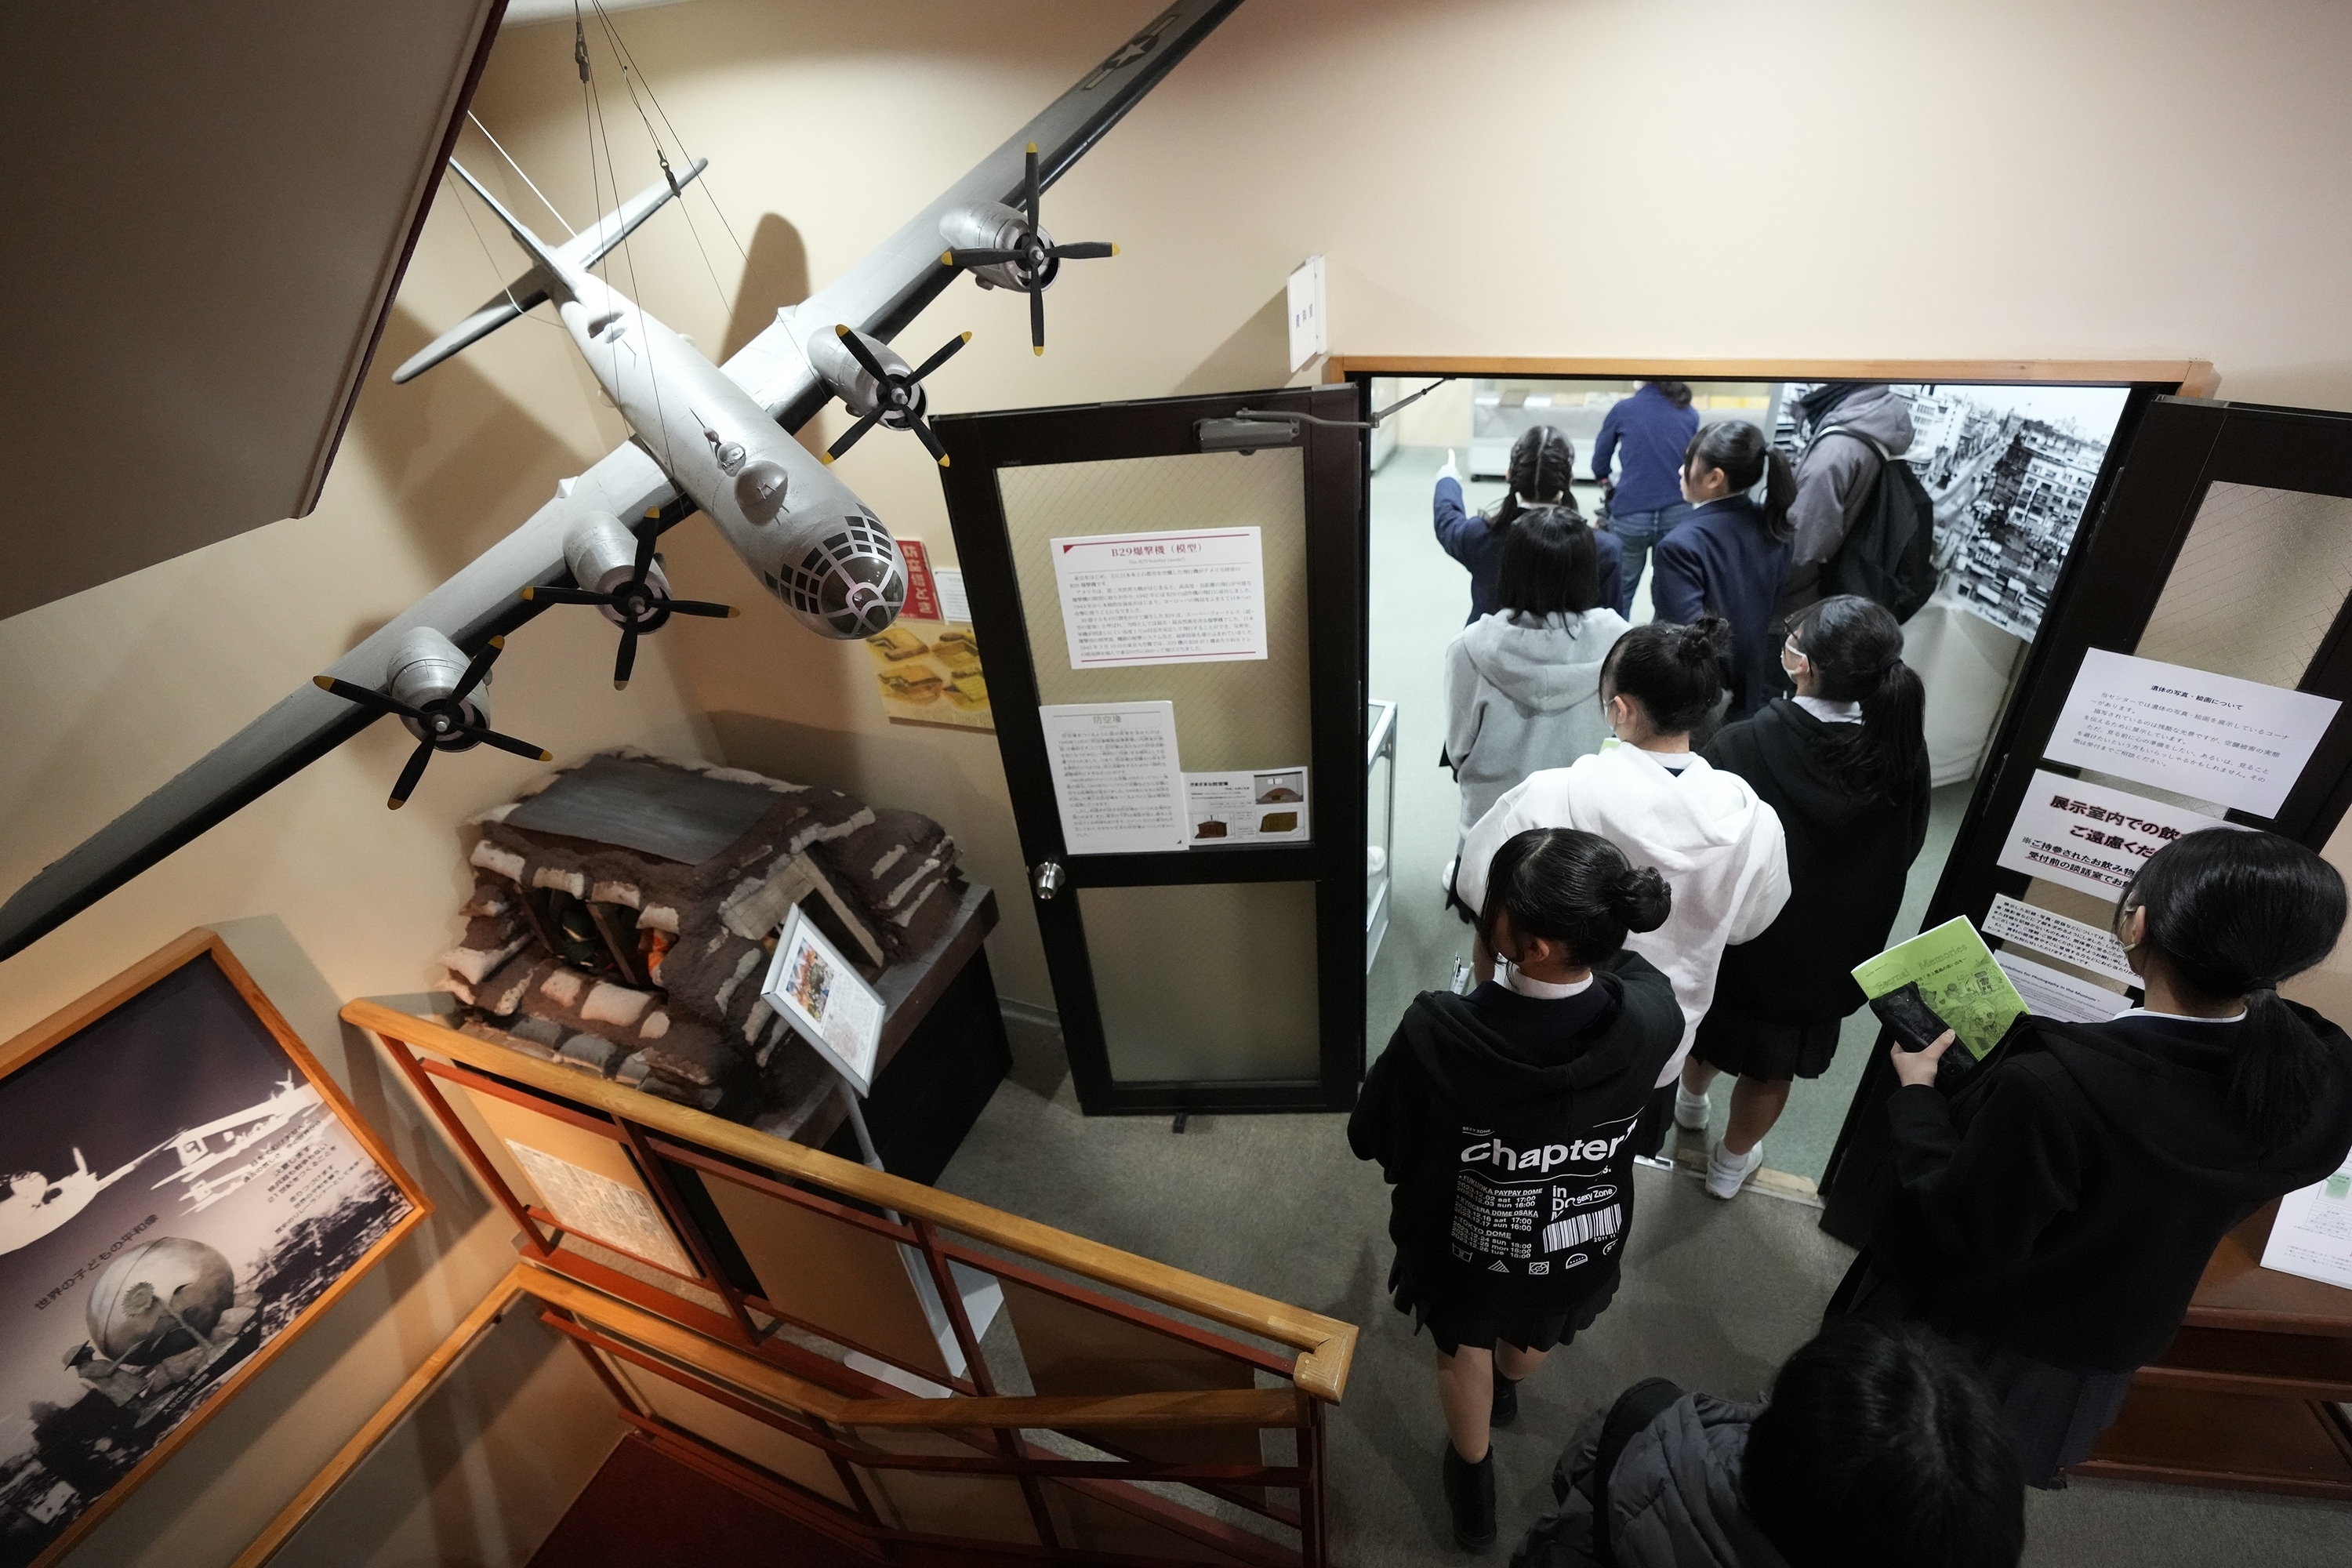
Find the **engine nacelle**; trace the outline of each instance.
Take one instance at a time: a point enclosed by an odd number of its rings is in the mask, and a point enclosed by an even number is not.
[[[954,209],[941,217],[940,233],[950,249],[1015,249],[1032,234],[1025,215],[1002,204],[991,203]],[[997,264],[970,268],[971,275],[984,287],[1025,289],[1030,279],[1013,264]],[[1035,234],[1041,244],[1051,247],[1053,238],[1041,228]]]
[[[386,692],[398,701],[417,710],[447,698],[457,689],[471,661],[444,634],[428,626],[418,626],[404,634],[396,645],[387,668]],[[484,729],[491,727],[488,673],[463,701],[462,706],[467,724]],[[401,722],[420,742],[436,738],[413,720],[403,715]]]
[[[633,578],[638,542],[635,535],[615,517],[601,511],[584,512],[567,529],[564,544],[565,563],[578,587],[590,592],[610,594]],[[647,582],[662,598],[671,597],[670,586],[657,559],[648,570]],[[612,605],[596,606],[607,620],[615,625],[626,625],[626,618]]]
[[[861,418],[875,409],[880,394],[875,376],[857,362],[834,330],[828,327],[813,334],[806,350],[811,367],[830,390],[844,401],[852,415]],[[903,377],[911,376],[911,366],[889,347],[868,334],[857,333],[861,343],[887,374]],[[921,411],[921,388],[917,385],[915,412]]]

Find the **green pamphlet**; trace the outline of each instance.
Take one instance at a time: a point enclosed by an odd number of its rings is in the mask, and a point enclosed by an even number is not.
[[[1851,971],[1865,995],[1875,999],[1916,982],[1921,997],[1953,1030],[1973,1056],[1981,1058],[2028,1008],[1975,928],[1965,917],[1958,917],[1891,948]]]

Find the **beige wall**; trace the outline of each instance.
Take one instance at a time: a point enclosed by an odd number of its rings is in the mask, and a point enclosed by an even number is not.
[[[1046,198],[1063,237],[1118,239],[1118,260],[1076,265],[1050,300],[1051,352],[1029,355],[1020,300],[958,283],[901,340],[917,355],[966,327],[979,336],[934,384],[941,410],[1011,407],[1280,383],[1286,376],[1277,294],[1302,257],[1329,258],[1332,344],[1342,352],[2210,358],[2236,398],[2352,408],[2352,310],[2337,259],[2352,247],[2351,133],[2336,74],[2352,52],[2352,10],[2336,5],[1808,0],[1768,7],[1713,0],[1252,0]],[[320,510],[0,624],[0,880],[14,888],[499,537],[619,435],[560,335],[520,323],[404,389],[385,370],[499,285],[514,251],[444,194]],[[698,153],[750,266],[698,197],[690,206],[710,268],[675,214],[649,225],[614,279],[714,349],[847,265],[1157,10],[1158,1],[835,4],[707,0],[617,18],[667,110]],[[809,637],[761,597],[707,529],[690,524],[668,546],[681,592],[744,604],[740,621],[687,625],[649,646],[628,693],[608,689],[609,636],[590,615],[555,613],[518,637],[499,668],[499,721],[567,757],[621,742],[742,762],[932,812],[1009,897],[993,954],[1005,995],[1050,1002],[992,740],[885,723],[860,649]],[[0,1033],[22,1026],[194,923],[256,919],[311,1005],[280,1004],[351,1071],[372,1058],[336,1034],[333,999],[425,984],[464,881],[453,827],[531,771],[504,756],[442,758],[405,812],[380,805],[405,748],[382,725],[0,968]],[[437,1228],[274,1368],[110,1524],[87,1561],[215,1563],[342,1438],[494,1273],[504,1228],[473,1209]],[[576,224],[590,207],[568,26],[515,27],[501,39],[477,107]],[[841,467],[892,527],[954,558],[934,473],[910,439],[878,433]],[[526,1531],[483,1498],[428,1511],[448,1560],[494,1560]],[[607,91],[607,130],[628,185],[655,174],[624,94]],[[499,1448],[457,1443],[470,1486],[504,1473]],[[460,1177],[411,1136],[404,1153],[461,1194]],[[396,1090],[362,1105],[406,1128]],[[470,134],[460,154],[488,176],[493,159]]]

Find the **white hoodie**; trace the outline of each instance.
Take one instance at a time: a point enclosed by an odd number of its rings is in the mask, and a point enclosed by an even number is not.
[[[1527,828],[1560,826],[1592,832],[1614,841],[1635,867],[1654,866],[1670,886],[1673,905],[1667,921],[1654,932],[1630,934],[1625,946],[1654,964],[1671,982],[1686,1024],[1681,1044],[1656,1082],[1674,1082],[1711,1002],[1723,948],[1761,935],[1790,899],[1784,830],[1775,814],[1744,780],[1693,756],[1679,776],[1645,752],[1620,742],[1567,766],[1537,773],[1499,799],[1465,837],[1456,879],[1457,895],[1474,911],[1483,906],[1490,861],[1502,844]]]

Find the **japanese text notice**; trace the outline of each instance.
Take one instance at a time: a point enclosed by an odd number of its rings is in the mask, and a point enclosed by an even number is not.
[[[2079,888],[2111,900],[2117,900],[2147,859],[2171,840],[2200,829],[2229,826],[2213,817],[2038,769],[1996,862],[1999,866]]]
[[[1154,701],[1041,706],[1040,712],[1066,852],[1076,854],[1160,852],[1186,848],[1188,827],[1184,783],[1180,768],[1172,702]]]
[[[2100,649],[2087,651],[2044,755],[2051,761],[2088,767],[2267,817],[2276,815],[2341,705],[2336,700]]]
[[[1072,669],[1258,659],[1269,657],[1260,529],[1251,527],[1168,532],[1092,535],[1050,541]]]

